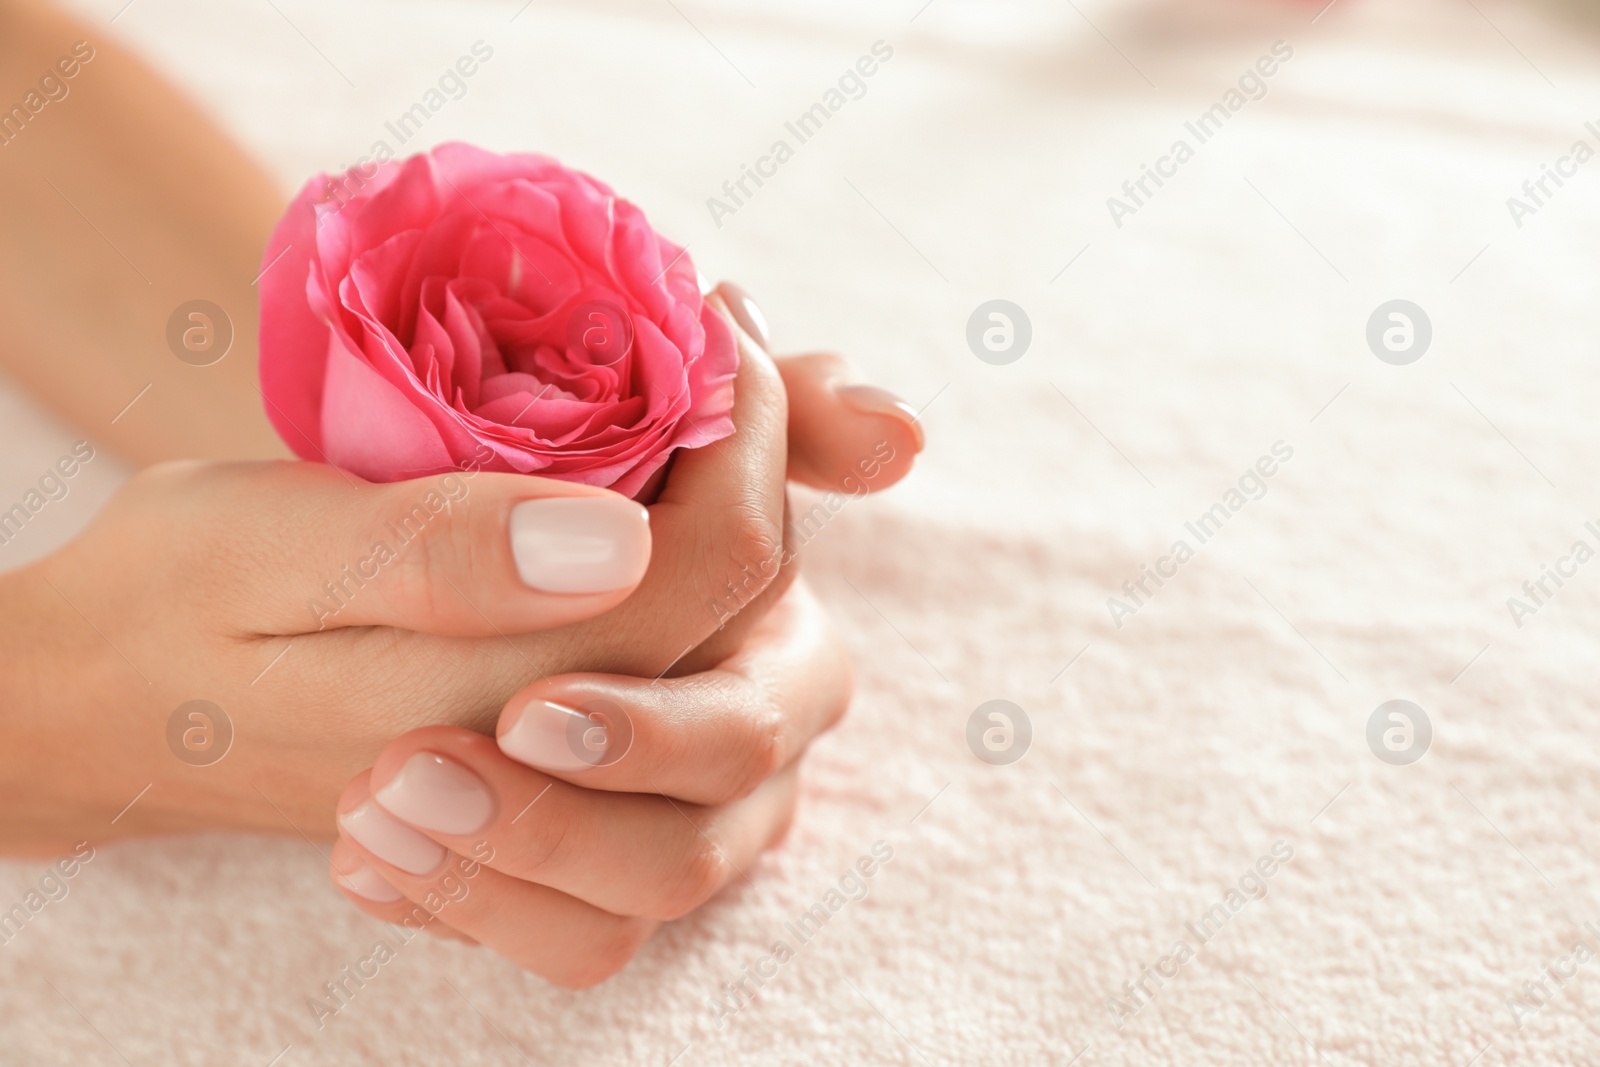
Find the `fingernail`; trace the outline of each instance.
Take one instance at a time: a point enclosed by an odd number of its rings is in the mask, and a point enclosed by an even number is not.
[[[741,287],[731,281],[723,281],[718,287],[731,313],[742,330],[756,341],[764,351],[769,349],[767,320],[760,308]]]
[[[925,435],[916,411],[909,403],[892,393],[876,386],[863,384],[835,386],[835,394],[845,405],[862,414],[887,416],[897,419],[906,425],[913,435],[916,451],[920,453],[925,445]]]
[[[640,582],[648,566],[650,553],[649,514],[643,506],[619,496],[595,496],[538,499],[521,502],[511,509],[510,532],[512,552],[521,581],[533,589],[554,593],[594,594],[627,588]]]
[[[383,861],[414,875],[423,875],[437,868],[446,856],[446,849],[399,820],[369,799],[358,807],[339,816],[339,825],[346,834]]]
[[[589,769],[602,763],[609,740],[605,729],[582,712],[553,702],[535,699],[525,704],[512,722],[496,739],[500,749],[509,757],[535,769],[554,772],[571,772]]]
[[[369,867],[364,865],[351,873],[337,875],[337,882],[356,895],[368,900],[381,903],[387,903],[400,900],[403,895],[378,873]]]
[[[494,796],[482,779],[461,764],[429,752],[417,752],[407,759],[397,774],[374,794],[378,803],[391,814],[414,826],[440,833],[456,835],[472,834],[488,823],[495,809]]]

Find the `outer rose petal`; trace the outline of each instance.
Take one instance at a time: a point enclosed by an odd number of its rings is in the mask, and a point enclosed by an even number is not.
[[[458,188],[469,192],[472,187],[495,184],[518,178],[540,179],[554,176],[559,177],[571,173],[552,157],[529,153],[498,154],[464,142],[446,142],[435,147],[431,154],[440,176]]]
[[[308,181],[277,225],[265,250],[259,283],[262,307],[270,312],[261,315],[259,377],[269,419],[281,437],[300,458],[322,460],[321,413],[325,363],[330,334],[329,327],[312,312],[305,293],[314,265],[317,224],[315,206],[328,179],[320,175]]]
[[[653,455],[633,468],[612,486],[613,490],[628,496],[638,495],[676,449],[699,447],[731,435],[735,429],[731,416],[733,385],[739,362],[737,343],[731,330],[722,315],[709,304],[704,304],[701,319],[706,331],[705,352],[689,369],[690,391],[698,403],[678,424],[676,433],[668,447],[659,447]]]
[[[352,261],[364,251],[382,244],[399,233],[421,229],[437,218],[441,207],[441,197],[434,179],[434,169],[429,156],[418,155],[401,164],[395,177],[368,198],[348,216]]]
[[[708,303],[702,306],[700,321],[705,330],[705,348],[703,354],[688,369],[690,395],[696,399],[696,404],[679,428],[679,436],[674,442],[675,447],[698,447],[731,435],[735,429],[731,416],[734,382],[739,366],[738,347],[732,330],[722,315]]]
[[[654,232],[641,212],[598,181],[540,155],[499,155],[448,143],[409,160],[308,183],[273,236],[263,294],[262,382],[275,427],[301,456],[331,461],[373,480],[398,480],[474,463],[491,470],[537,472],[635,495],[652,492],[676,448],[702,446],[732,432],[732,385],[739,359],[732,331],[699,295],[694,268],[684,250]],[[634,347],[613,364],[590,363],[568,333],[573,310],[591,299],[625,308],[634,320]]]
[[[434,425],[401,392],[382,378],[364,359],[352,353],[335,339],[327,344],[327,376],[324,384],[321,429],[328,462],[375,482],[448,470],[456,465]]]

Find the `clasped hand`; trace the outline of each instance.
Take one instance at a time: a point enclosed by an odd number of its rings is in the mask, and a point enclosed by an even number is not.
[[[922,442],[911,409],[875,387],[853,384],[845,361],[825,354],[771,360],[758,311],[726,284],[713,299],[741,326],[734,436],[677,457],[660,497],[647,508],[607,491],[533,477],[469,471],[379,486],[310,463],[167,463],[138,473],[76,542],[3,580],[13,611],[14,682],[15,751],[30,759],[5,779],[5,840],[12,851],[58,848],[77,840],[226,828],[334,837],[330,874],[349,898],[373,916],[484,944],[559,984],[588,985],[617,971],[661,921],[684,915],[730,883],[785,832],[795,808],[798,758],[845,710],[852,686],[848,660],[811,593],[795,576],[793,528],[785,522],[786,480],[857,496],[903,478]],[[199,698],[222,708],[233,733],[227,756],[205,766],[174,753],[167,729],[175,708]]]

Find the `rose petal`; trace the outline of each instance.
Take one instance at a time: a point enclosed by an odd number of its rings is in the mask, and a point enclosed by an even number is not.
[[[260,354],[258,372],[269,421],[295,454],[305,459],[323,459],[320,415],[329,330],[325,321],[313,312],[306,292],[315,274],[316,218],[314,204],[326,179],[321,175],[306,184],[275,228],[263,256],[262,273],[259,282],[262,305],[272,313],[262,315],[259,338]]]
[[[426,155],[417,155],[402,163],[393,179],[369,197],[364,198],[359,210],[346,209],[340,216],[349,219],[349,239],[354,256],[377,246],[399,233],[427,228],[440,214],[441,196],[437,189],[432,160]]]
[[[432,422],[406,397],[363,361],[338,343],[330,343],[328,350],[321,416],[322,438],[329,462],[375,482],[393,480],[398,472],[438,472],[455,466]]]
[[[403,478],[471,463],[484,470],[536,472],[635,493],[657,482],[673,449],[703,445],[731,432],[732,384],[739,360],[732,332],[699,294],[697,274],[684,249],[652,231],[642,213],[596,180],[539,155],[497,155],[466,145],[445,143],[426,155],[309,184],[275,233],[269,255],[281,255],[293,277],[263,286],[262,382],[275,425],[300,455],[321,454],[370,478]],[[631,319],[630,345],[599,355],[569,329],[587,301],[606,301]]]

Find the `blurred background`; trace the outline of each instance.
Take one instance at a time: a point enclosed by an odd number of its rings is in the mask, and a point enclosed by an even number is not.
[[[697,0],[469,2],[74,0],[69,7],[187,90],[292,191],[313,173],[350,166],[382,140],[404,155],[450,139],[551,154],[610,183],[688,250],[704,276],[738,280],[766,310],[777,350],[839,349],[922,411],[930,443],[913,478],[883,498],[850,504],[814,543],[806,565],[858,651],[862,691],[847,723],[816,746],[797,830],[744,885],[662,933],[626,973],[585,994],[555,989],[484,952],[435,942],[412,946],[323,1028],[305,1002],[371,947],[377,925],[344,904],[304,840],[217,837],[107,847],[64,898],[0,950],[0,1061],[24,1063],[402,1063],[1569,1064],[1600,1059],[1588,974],[1556,984],[1543,970],[1593,936],[1600,763],[1593,751],[1600,574],[1581,570],[1529,619],[1508,605],[1600,517],[1595,489],[1600,198],[1600,5],[1572,0],[1131,0],[740,3]],[[870,889],[719,1029],[708,1004],[878,839],[896,851]],[[11,386],[0,386],[0,508],[18,500],[90,427],[67,427]],[[1131,1015],[1128,989],[1278,841],[1294,854],[1247,907]],[[0,569],[19,565],[69,540],[127,474],[108,453],[0,554]],[[989,700],[1011,701],[1031,726],[1017,757],[997,766],[968,744],[968,720]],[[403,142],[394,127],[478,41],[493,55]],[[1405,700],[1428,724],[1395,753],[1369,726],[1389,701]],[[1128,592],[1181,539],[1197,550],[1165,584]],[[781,140],[794,151],[761,186],[727,192]],[[29,891],[37,865],[2,863],[0,909]],[[789,125],[833,92],[844,102],[802,144]],[[1266,454],[1282,461],[1238,509],[1226,496]],[[1202,543],[1186,526],[1222,501],[1230,517]],[[159,313],[136,360],[168,361]],[[860,90],[839,80],[868,54],[881,60]]]

